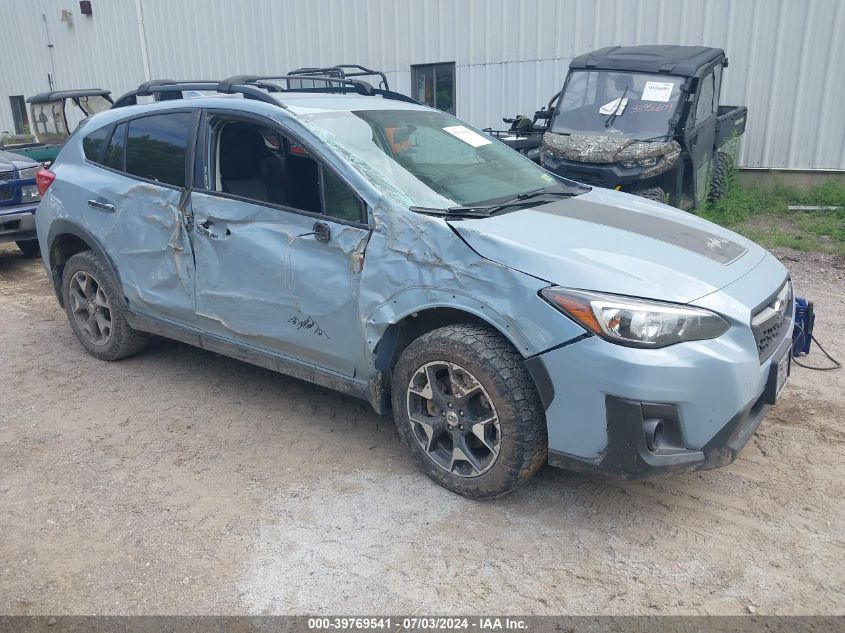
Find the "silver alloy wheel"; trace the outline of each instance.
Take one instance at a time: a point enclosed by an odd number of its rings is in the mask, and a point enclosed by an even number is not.
[[[464,477],[476,477],[488,471],[497,459],[501,443],[501,432],[498,415],[491,399],[481,383],[467,370],[454,363],[445,361],[434,361],[421,366],[413,375],[407,390],[407,408],[413,436],[429,458],[440,468],[452,474]]]
[[[70,309],[81,332],[94,345],[103,346],[108,343],[112,335],[111,307],[99,281],[89,273],[82,271],[78,271],[72,277],[69,286]]]

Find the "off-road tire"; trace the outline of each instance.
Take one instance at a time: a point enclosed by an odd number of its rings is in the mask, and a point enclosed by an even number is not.
[[[61,292],[66,313],[71,326],[80,342],[90,354],[101,360],[112,361],[127,357],[138,352],[147,344],[148,338],[146,334],[130,328],[125,316],[125,301],[117,288],[117,284],[97,255],[91,251],[83,251],[72,256],[67,262],[63,270]],[[70,287],[72,277],[81,270],[96,280],[103,291],[110,305],[111,334],[109,340],[103,345],[96,345],[89,341],[74,317],[71,306]]]
[[[666,204],[666,194],[663,188],[659,187],[651,187],[635,190],[633,193],[638,196],[650,200]]]
[[[16,245],[25,257],[32,258],[40,256],[40,247],[37,239],[32,239],[30,240],[26,240],[16,241]]]
[[[734,166],[732,157],[728,154],[723,152],[718,152],[715,159],[708,197],[709,201],[715,201],[720,199],[727,194],[729,186],[729,178]]]
[[[529,479],[547,461],[547,435],[545,414],[534,383],[520,355],[508,341],[495,331],[482,325],[466,323],[445,326],[423,335],[412,342],[404,349],[393,371],[391,390],[392,408],[400,437],[425,473],[441,486],[471,499],[488,499],[505,495]],[[448,472],[433,461],[416,439],[408,414],[408,387],[417,370],[427,364],[437,361],[454,363],[467,370],[480,382],[495,407],[500,427],[499,455],[485,473],[472,477],[464,477]]]

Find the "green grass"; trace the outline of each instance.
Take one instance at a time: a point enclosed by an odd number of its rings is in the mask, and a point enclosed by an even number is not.
[[[740,233],[768,248],[777,247],[787,247],[803,251],[820,251],[845,256],[845,183],[840,180],[828,180],[806,191],[779,183],[772,186],[754,185],[742,185],[732,176],[728,193],[720,200],[710,204],[702,210],[701,216]],[[841,207],[835,211],[790,211],[786,208],[791,205],[816,205]]]

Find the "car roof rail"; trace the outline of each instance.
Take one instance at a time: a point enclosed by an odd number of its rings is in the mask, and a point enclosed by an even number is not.
[[[254,99],[282,107],[287,107],[273,97],[272,93],[336,93],[347,94],[352,93],[367,96],[379,96],[383,98],[422,105],[410,97],[387,89],[375,88],[367,82],[344,77],[304,74],[305,73],[273,76],[238,75],[222,80],[153,80],[142,83],[137,89],[130,91],[120,97],[111,108],[116,108],[137,104],[137,96],[156,96],[160,100],[183,98],[175,95],[184,91],[211,91],[223,94],[241,94],[246,98]],[[321,82],[325,85],[305,87],[300,84],[304,78],[312,82]],[[291,81],[301,82],[298,87],[291,87]],[[379,75],[383,73],[373,71]]]

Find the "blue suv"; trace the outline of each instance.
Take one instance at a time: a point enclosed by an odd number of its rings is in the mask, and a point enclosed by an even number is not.
[[[98,359],[115,360],[140,351],[151,333],[185,342],[366,399],[378,413],[393,412],[399,434],[423,470],[438,483],[469,498],[490,498],[509,492],[545,464],[630,478],[717,467],[731,462],[779,396],[788,377],[793,308],[791,283],[783,266],[762,248],[731,232],[663,204],[570,181],[547,172],[518,153],[451,116],[359,81],[334,79],[311,88],[291,87],[292,78],[237,77],[221,82],[151,82],[120,99],[121,105],[154,94],[159,102],[115,108],[91,117],[72,135],[50,170],[38,174],[43,200],[35,214],[41,250],[56,293],[81,344]],[[205,97],[180,99],[185,91],[201,91]]]

